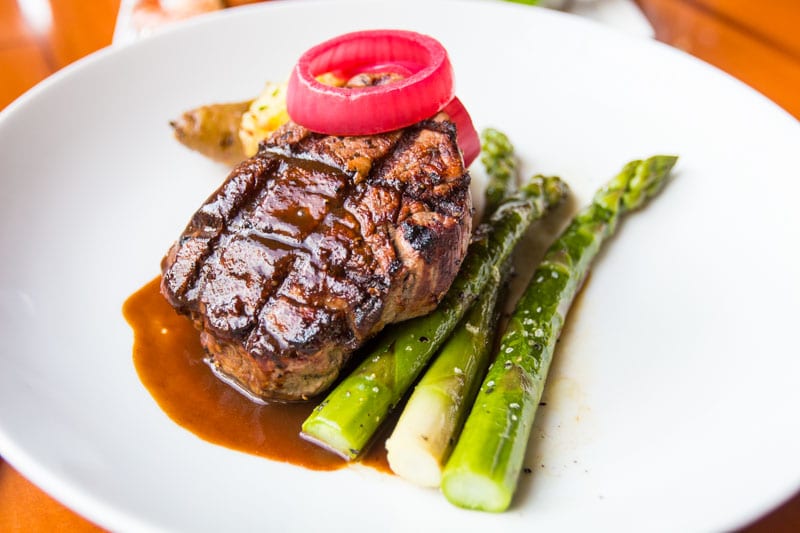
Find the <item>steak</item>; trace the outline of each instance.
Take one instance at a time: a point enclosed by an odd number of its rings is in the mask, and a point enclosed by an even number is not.
[[[388,324],[431,312],[450,286],[465,255],[471,231],[471,204],[469,181],[456,140],[455,126],[442,114],[408,128],[375,136],[339,137],[316,134],[290,121],[262,144],[257,155],[239,164],[193,216],[187,227],[162,260],[162,293],[174,308],[194,321],[215,372],[256,399],[300,400],[319,394],[331,385],[353,352]]]

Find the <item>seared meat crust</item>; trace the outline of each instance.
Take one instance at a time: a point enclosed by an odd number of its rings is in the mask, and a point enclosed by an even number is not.
[[[162,293],[177,310],[193,318],[215,369],[246,392],[260,399],[302,400],[325,390],[335,379],[352,352],[387,324],[425,314],[433,309],[449,287],[463,259],[471,232],[471,205],[468,177],[457,145],[454,126],[442,115],[403,130],[368,137],[335,137],[315,134],[290,122],[264,142],[256,156],[239,164],[193,216],[185,230],[162,261]]]

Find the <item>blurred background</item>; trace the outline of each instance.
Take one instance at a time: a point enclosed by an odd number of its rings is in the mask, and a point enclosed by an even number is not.
[[[800,0],[543,0],[550,7],[563,9],[610,24],[620,30],[659,40],[718,67],[764,94],[796,118],[800,118],[800,19]],[[141,38],[170,24],[198,13],[255,3],[259,0],[0,0],[0,110],[37,83],[67,65],[99,49]],[[19,474],[0,458],[0,531],[100,531],[96,527],[53,500]],[[745,530],[749,533],[800,532],[800,498],[799,494]],[[532,5],[537,0],[517,0]]]

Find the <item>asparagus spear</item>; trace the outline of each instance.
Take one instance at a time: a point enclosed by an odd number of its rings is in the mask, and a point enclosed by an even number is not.
[[[432,355],[449,335],[484,288],[495,270],[506,262],[514,247],[532,221],[540,217],[552,206],[558,203],[566,195],[566,185],[557,178],[536,177],[500,207],[487,224],[477,231],[456,279],[438,307],[428,315],[400,323],[385,331],[376,347],[352,373],[344,379],[312,413],[302,425],[303,436],[349,459],[355,459],[368,443],[375,431],[391,409],[398,403]]]
[[[509,262],[494,270],[478,301],[473,305],[465,318],[444,345],[412,393],[386,445],[389,465],[396,474],[420,486],[439,487],[443,467],[450,453],[476,393],[482,375],[489,361],[499,315],[496,304],[510,266]]]
[[[397,475],[422,486],[439,487],[442,469],[450,453],[476,393],[480,378],[488,365],[498,319],[496,304],[510,266],[508,263],[494,271],[479,299],[438,353],[409,398],[390,437],[386,442],[389,465]],[[485,196],[484,216],[488,217],[516,189],[517,169],[513,146],[505,134],[495,129],[487,128],[481,132],[481,160],[487,172],[488,180]]]
[[[513,192],[516,186],[517,174],[517,163],[514,153],[514,147],[505,134],[495,129],[487,128],[481,132],[481,160],[487,172],[488,180],[485,195],[485,205],[484,212],[488,215],[492,214],[509,193]]]
[[[501,341],[499,351],[482,384],[463,431],[443,474],[442,489],[448,500],[461,507],[498,512],[508,508],[516,486],[531,429],[555,347],[565,317],[573,298],[601,245],[614,231],[620,216],[641,206],[646,200],[659,192],[677,158],[670,156],[656,156],[644,161],[631,162],[595,195],[593,202],[579,213],[568,227],[548,250],[517,305]]]

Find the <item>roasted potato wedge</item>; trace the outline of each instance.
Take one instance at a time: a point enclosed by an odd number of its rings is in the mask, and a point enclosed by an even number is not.
[[[246,158],[239,134],[240,126],[243,114],[249,109],[252,101],[226,103],[205,105],[185,112],[181,116],[170,122],[175,138],[187,147],[224,164],[233,165]]]

